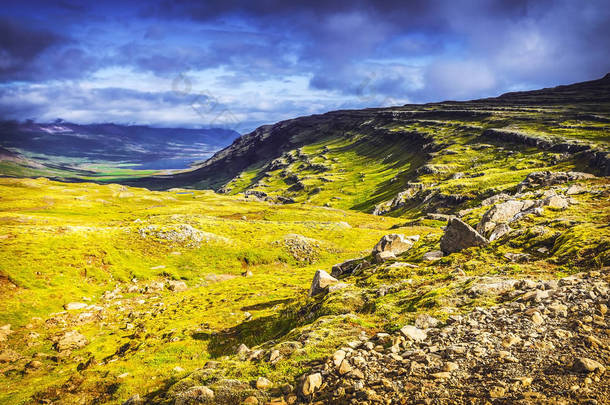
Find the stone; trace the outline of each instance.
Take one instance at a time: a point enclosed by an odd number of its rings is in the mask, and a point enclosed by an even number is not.
[[[276,349],[270,353],[269,360],[269,362],[273,363],[280,359],[281,355],[280,351]]]
[[[264,390],[268,389],[273,385],[269,379],[263,377],[259,377],[256,382],[256,388],[260,390]]]
[[[534,324],[536,325],[540,325],[544,323],[544,320],[540,312],[536,311],[531,315],[531,319]]]
[[[250,351],[250,349],[243,343],[239,345],[236,351],[236,355],[241,358],[245,358],[245,357]]]
[[[0,353],[0,363],[11,363],[16,361],[20,359],[21,357],[19,353],[11,349],[6,349],[1,352]]]
[[[374,247],[372,253],[374,255],[378,253],[385,252],[389,252],[395,255],[399,255],[405,252],[411,248],[415,242],[419,241],[419,235],[412,236],[406,237],[401,234],[389,234],[382,237],[378,243]]]
[[[319,373],[314,373],[305,377],[301,392],[305,397],[312,395],[315,391],[321,387],[322,383],[322,375]]]
[[[64,305],[64,309],[69,310],[77,310],[86,308],[88,305],[84,303],[78,302],[71,302]]]
[[[404,327],[400,329],[401,333],[406,337],[412,340],[417,341],[422,341],[426,339],[427,335],[427,333],[423,330],[411,325],[405,325]]]
[[[185,282],[184,281],[174,280],[169,280],[167,283],[167,287],[169,291],[176,292],[182,292],[187,290],[187,286]]]
[[[333,364],[336,366],[334,367],[339,367],[346,356],[346,352],[343,350],[337,350],[333,355]]]
[[[568,200],[561,196],[557,195],[553,195],[548,197],[543,200],[543,205],[552,208],[559,209],[563,209],[568,208],[569,204]]]
[[[574,362],[573,367],[574,371],[581,372],[590,373],[598,371],[601,373],[604,373],[606,369],[602,364],[597,361],[588,358],[582,357],[578,357]]]
[[[342,375],[349,373],[351,370],[352,372],[352,368],[348,360],[346,359],[344,359],[341,363],[338,370],[339,374]]]
[[[334,265],[331,271],[331,276],[336,278],[341,276],[346,275],[352,274],[357,267],[363,262],[361,259],[351,259],[342,263]]]
[[[493,386],[489,391],[489,396],[492,398],[500,398],[504,397],[506,392],[505,388],[498,386]]]
[[[423,329],[427,329],[429,328],[438,326],[440,322],[439,320],[427,314],[419,314],[415,321],[415,326],[418,328]]]
[[[379,252],[374,254],[374,258],[376,263],[382,263],[384,262],[392,259],[396,259],[396,257],[394,253],[388,251],[386,252]]]
[[[144,404],[144,402],[141,398],[139,394],[135,394],[126,400],[122,405],[140,405]]]
[[[446,362],[443,367],[443,371],[446,372],[451,372],[455,371],[459,369],[459,365],[457,363],[453,362]]]
[[[258,405],[259,403],[258,399],[254,396],[248,396],[242,403],[242,405]]]
[[[447,379],[451,377],[451,373],[449,372],[438,372],[431,375],[436,379]]]
[[[176,398],[175,405],[185,405],[190,404],[194,402],[210,402],[214,400],[214,392],[209,388],[205,386],[193,386],[185,392],[181,394]]]
[[[566,195],[574,195],[583,193],[587,190],[585,188],[577,184],[572,184],[574,185],[569,186],[566,192]]]
[[[55,345],[56,350],[61,351],[78,349],[88,344],[88,341],[85,336],[75,331],[69,331],[59,338]]]
[[[505,224],[506,223],[503,223],[496,225],[492,231],[489,236],[489,241],[493,241],[499,239],[510,232],[512,230],[509,225]]]
[[[324,270],[317,270],[315,274],[310,288],[309,295],[311,297],[323,293],[327,292],[327,290],[330,285],[338,282],[338,280],[330,275]]]
[[[445,232],[440,241],[440,247],[444,254],[450,254],[471,247],[487,245],[488,240],[481,235],[474,229],[464,222],[457,218],[452,218],[448,223]]]
[[[492,231],[499,224],[503,223],[505,224],[509,222],[523,209],[524,203],[523,201],[513,200],[503,202],[496,205],[489,209],[483,216],[477,226],[476,229],[480,234],[485,235]]]
[[[423,256],[423,260],[426,261],[433,261],[441,259],[444,255],[442,251],[428,251],[430,252],[426,252]]]
[[[531,255],[530,255],[526,253],[517,253],[509,252],[504,255],[504,256],[508,261],[519,263],[523,263],[527,262],[531,260]]]

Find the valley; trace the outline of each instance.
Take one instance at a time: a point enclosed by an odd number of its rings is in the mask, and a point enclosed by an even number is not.
[[[608,323],[610,268],[610,74],[599,80],[481,100],[331,112],[266,125],[238,138],[205,161],[178,172],[120,172],[100,179],[84,174],[63,182],[43,171],[3,171],[0,192],[0,403],[250,404],[336,403],[340,404],[607,403],[609,394],[610,330]],[[12,170],[24,167],[23,157],[10,156]]]

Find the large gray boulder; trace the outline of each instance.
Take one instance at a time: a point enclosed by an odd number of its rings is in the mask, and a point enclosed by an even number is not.
[[[359,259],[351,259],[341,263],[333,266],[331,272],[331,276],[338,277],[351,274],[358,270],[368,267],[370,264],[367,260]]]
[[[524,207],[525,201],[511,200],[509,201],[503,202],[496,205],[489,209],[483,216],[476,229],[478,233],[485,235],[494,230],[496,225],[509,223]]]
[[[471,247],[488,245],[488,240],[467,224],[457,218],[452,218],[448,223],[445,232],[440,241],[440,246],[443,253],[448,254],[456,252]]]
[[[319,294],[327,292],[329,286],[338,282],[338,280],[330,275],[324,270],[317,270],[314,276],[310,289],[309,296],[311,297]]]
[[[419,240],[419,235],[417,235],[406,237],[401,234],[389,234],[382,237],[379,242],[375,245],[372,252],[373,256],[379,253],[383,252],[387,252],[392,253],[395,255],[399,255],[405,252],[411,248],[415,242]]]

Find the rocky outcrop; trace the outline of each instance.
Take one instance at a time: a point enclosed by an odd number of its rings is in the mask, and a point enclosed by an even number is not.
[[[446,322],[416,322],[421,328],[409,325],[396,332],[362,336],[348,347],[343,347],[321,365],[316,365],[312,371],[324,375],[324,385],[315,393],[315,400],[321,403],[345,404],[366,402],[371,403],[424,403],[433,402],[459,404],[476,403],[557,403],[562,402],[600,404],[607,402],[609,382],[607,347],[607,303],[610,298],[607,282],[598,272],[592,274],[568,277],[558,282],[514,281],[499,293],[510,295],[511,299],[504,304],[489,308],[478,308],[466,315],[451,315]],[[309,400],[309,396],[302,396],[303,403]]]
[[[55,346],[56,350],[60,352],[67,350],[74,350],[83,347],[89,343],[85,336],[75,331],[69,331],[57,339]]]
[[[338,282],[338,280],[330,275],[324,270],[317,270],[315,274],[310,288],[309,295],[311,297],[315,296],[322,293],[326,293],[328,291],[328,287]]]
[[[410,249],[413,245],[413,244],[419,240],[419,235],[410,236],[406,237],[401,234],[389,234],[382,237],[379,242],[375,245],[372,251],[372,255],[383,252],[389,252],[398,255],[403,253]]]
[[[511,221],[517,213],[521,212],[526,203],[523,201],[512,200],[500,203],[494,206],[484,214],[476,229],[480,234],[485,235],[491,232],[499,224],[505,224]]]
[[[476,230],[458,218],[452,218],[448,223],[444,234],[441,238],[440,243],[441,251],[445,254],[450,254],[467,248],[486,245],[489,241],[477,232]]]
[[[531,173],[517,186],[517,193],[532,188],[538,188],[567,183],[567,182],[586,179],[590,179],[596,177],[593,175],[588,173],[578,172],[561,172],[540,171]]]
[[[589,164],[590,168],[605,176],[610,175],[610,154],[606,151],[600,150],[589,144],[579,141],[569,141],[563,140],[559,141],[542,135],[534,135],[510,129],[488,129],[483,132],[483,136],[492,139],[515,143],[528,146],[533,146],[543,150],[547,150],[558,153],[566,153],[572,156],[580,155],[585,157]]]
[[[370,266],[370,264],[367,260],[363,259],[351,259],[341,263],[333,266],[331,272],[331,276],[335,277],[339,277],[348,275],[352,274]]]

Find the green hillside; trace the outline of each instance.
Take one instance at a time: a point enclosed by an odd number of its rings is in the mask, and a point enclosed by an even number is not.
[[[610,297],[610,159],[610,75],[598,81],[462,103],[453,102],[356,111],[340,111],[281,122],[246,134],[195,170],[173,175],[137,178],[126,172],[114,173],[125,184],[63,183],[36,177],[39,172],[18,172],[13,161],[0,187],[0,404],[140,404],[429,403],[605,403],[610,393],[610,329],[606,318]]]

